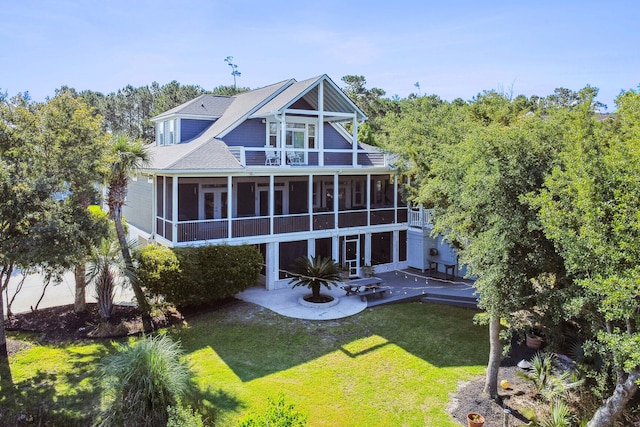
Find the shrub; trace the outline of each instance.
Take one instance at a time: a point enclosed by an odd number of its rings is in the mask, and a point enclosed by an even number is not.
[[[168,300],[174,299],[172,291],[180,282],[180,264],[174,252],[168,247],[154,244],[150,244],[142,247],[136,251],[135,255],[138,262],[136,272],[137,278],[143,287],[150,295],[154,296],[163,295]]]
[[[138,278],[143,286],[150,294],[163,297],[168,302],[180,307],[204,305],[228,298],[258,283],[258,277],[262,263],[262,256],[254,246],[246,245],[237,246],[223,245],[179,248],[171,249],[160,246],[148,245],[137,252],[138,264]]]
[[[97,425],[102,426],[159,426],[166,425],[169,418],[168,408],[175,405],[191,391],[191,383],[192,373],[186,364],[179,359],[182,354],[179,344],[164,336],[145,337],[134,344],[121,345],[116,343],[117,353],[107,357],[102,369],[104,383],[103,394],[103,405]]]
[[[198,247],[178,248],[174,250],[180,263],[181,271],[179,283],[174,284],[174,288],[165,294],[168,300],[178,306],[191,306],[203,305],[231,297],[237,293],[257,284],[263,258],[255,247],[247,245],[237,246],[223,245]]]
[[[281,394],[275,403],[272,398],[268,398],[268,408],[264,414],[256,414],[250,415],[243,419],[237,427],[303,427],[307,425],[306,419],[305,415],[295,410],[294,405],[285,403],[284,396]]]

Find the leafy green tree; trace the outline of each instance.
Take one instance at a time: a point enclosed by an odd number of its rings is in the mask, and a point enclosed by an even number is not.
[[[4,201],[0,205],[0,259],[1,263],[0,280],[0,359],[7,359],[6,338],[4,323],[5,316],[3,296],[15,267],[21,262],[39,261],[41,254],[36,246],[33,251],[26,251],[34,243],[28,227],[44,221],[43,211],[39,208],[41,204],[47,204],[54,186],[42,173],[47,168],[41,164],[42,156],[32,156],[36,151],[33,142],[36,119],[34,111],[22,97],[8,102],[4,96],[0,107],[0,189]]]
[[[109,213],[114,223],[118,240],[125,265],[128,270],[133,271],[134,267],[123,224],[122,210],[127,192],[127,188],[131,175],[148,163],[149,159],[149,154],[145,145],[139,140],[132,140],[124,135],[114,135],[111,141],[110,150],[109,169],[106,175],[106,180],[108,187],[107,204],[109,208]],[[149,332],[153,327],[150,312],[150,307],[142,288],[137,280],[132,280],[131,285],[141,312],[144,330]]]
[[[58,90],[56,96],[43,105],[39,112],[39,134],[41,147],[46,147],[49,156],[54,160],[50,172],[57,179],[62,191],[61,199],[65,213],[65,228],[66,242],[65,256],[73,258],[76,284],[74,308],[76,312],[84,311],[86,306],[84,268],[87,257],[106,235],[108,231],[104,221],[100,221],[100,216],[89,210],[89,206],[96,203],[98,199],[97,184],[105,170],[104,166],[108,137],[101,130],[102,118],[94,115],[93,111],[71,90]]]
[[[297,259],[294,265],[292,273],[293,277],[290,282],[294,288],[300,286],[308,287],[312,292],[312,299],[317,301],[321,298],[320,291],[323,286],[329,289],[338,282],[341,282],[340,268],[339,264],[329,257],[324,257],[318,256],[316,257],[301,257]]]
[[[563,276],[563,266],[551,243],[541,231],[536,212],[522,197],[541,188],[545,176],[552,167],[560,141],[554,124],[520,110],[505,96],[494,92],[486,92],[469,104],[447,104],[434,97],[417,98],[400,104],[404,114],[388,117],[389,147],[401,155],[403,161],[399,166],[409,178],[409,198],[415,203],[435,208],[436,215],[433,233],[442,235],[458,249],[460,263],[467,265],[469,274],[476,277],[475,285],[479,294],[479,306],[488,312],[490,351],[485,392],[496,397],[499,367],[503,348],[500,338],[501,318],[511,318],[512,313],[535,306],[537,293],[533,279],[553,273],[560,280]]]
[[[594,415],[588,426],[612,426],[637,392],[640,379],[640,335],[638,331],[640,296],[640,186],[640,93],[629,91],[620,95],[616,101],[618,106],[615,118],[603,122],[596,119],[587,105],[573,109],[566,119],[571,125],[565,150],[561,154],[562,161],[545,181],[546,190],[539,196],[540,216],[546,234],[553,240],[564,259],[567,270],[572,274],[583,291],[567,302],[566,311],[572,315],[586,318],[598,352],[607,357],[617,372],[617,379],[611,395]]]

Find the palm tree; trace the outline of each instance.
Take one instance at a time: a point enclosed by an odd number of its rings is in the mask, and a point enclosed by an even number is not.
[[[333,285],[341,281],[340,271],[341,271],[339,264],[329,257],[301,257],[296,260],[293,271],[294,278],[290,281],[294,288],[298,286],[305,286],[311,289],[312,293],[311,297],[305,299],[312,302],[327,302],[320,294],[321,286],[325,286],[328,290]]]
[[[121,283],[124,277],[130,277],[131,272],[127,271],[122,259],[119,246],[117,242],[104,238],[99,248],[96,248],[89,262],[86,277],[86,282],[95,284],[99,313],[102,319],[108,321],[113,312],[113,307],[114,291],[116,286]]]
[[[129,180],[131,175],[148,164],[150,159],[147,149],[141,140],[131,140],[125,135],[116,135],[112,138],[109,168],[107,174],[108,194],[107,201],[110,216],[113,220],[123,259],[128,270],[134,271],[132,259],[125,233],[122,218],[122,208],[124,204]],[[132,280],[131,285],[141,312],[144,331],[152,330],[152,325],[150,313],[150,308],[143,291],[137,280]]]

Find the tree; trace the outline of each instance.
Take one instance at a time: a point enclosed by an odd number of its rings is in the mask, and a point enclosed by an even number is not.
[[[227,56],[224,61],[230,66],[232,70],[231,75],[233,76],[234,82],[234,86],[233,84],[234,90],[237,86],[236,81],[236,77],[238,77],[242,74],[238,71],[238,67],[237,64],[233,63],[233,57],[231,56]]]
[[[640,93],[628,91],[619,96],[616,101],[618,108],[614,119],[599,122],[586,102],[566,115],[572,131],[567,135],[567,144],[561,155],[561,162],[545,181],[545,189],[537,200],[545,233],[554,241],[563,258],[567,269],[574,277],[582,292],[567,302],[565,311],[589,320],[588,324],[595,349],[610,362],[616,373],[615,386],[611,386],[611,395],[595,414],[587,426],[612,426],[637,392],[640,379],[640,333],[636,330],[640,318],[640,216]]]
[[[294,288],[298,286],[305,286],[312,290],[312,297],[311,301],[319,302],[323,302],[320,292],[322,285],[328,289],[333,285],[341,281],[340,271],[341,271],[339,264],[329,257],[301,257],[296,260],[293,270],[293,278],[290,282]]]
[[[125,265],[128,270],[133,271],[134,267],[124,229],[122,211],[126,196],[130,176],[149,162],[149,156],[146,146],[139,140],[132,140],[124,135],[114,135],[111,141],[111,155],[106,179],[108,187],[107,204],[109,208],[109,213],[114,223],[118,240]],[[141,312],[144,330],[149,331],[153,327],[150,314],[150,307],[140,284],[137,280],[132,280],[131,285]]]
[[[500,338],[501,320],[524,308],[532,309],[536,302],[533,279],[553,273],[560,281],[563,276],[563,266],[551,243],[540,230],[535,210],[522,197],[541,188],[544,177],[553,164],[559,143],[555,126],[550,123],[516,109],[508,98],[495,92],[486,92],[468,104],[447,104],[434,97],[418,98],[401,103],[401,108],[409,113],[389,117],[386,121],[390,148],[401,155],[403,161],[399,166],[409,178],[409,198],[415,203],[434,208],[436,213],[433,233],[442,235],[458,249],[460,263],[468,265],[468,274],[476,277],[475,285],[479,294],[479,306],[488,312],[490,351],[485,390],[491,396],[497,396],[498,371],[503,349]]]
[[[77,228],[69,214],[68,205],[57,200],[55,196],[65,189],[58,173],[58,158],[53,147],[43,145],[41,105],[32,103],[22,96],[18,96],[0,103],[0,193],[4,197],[0,207],[0,282],[3,286],[0,290],[0,357],[6,357],[6,339],[4,327],[4,307],[2,293],[7,287],[13,271],[19,267],[23,269],[39,265],[51,274],[70,267],[73,263],[73,256],[69,256],[69,250],[73,253],[73,237]]]
[[[102,117],[94,115],[92,110],[76,96],[74,90],[58,90],[55,97],[43,105],[39,113],[41,145],[45,147],[50,157],[55,159],[51,173],[57,180],[63,191],[59,197],[65,211],[66,247],[64,255],[73,259],[75,266],[75,279],[76,285],[74,307],[76,312],[84,311],[86,306],[85,287],[85,262],[93,247],[99,244],[101,239],[106,236],[108,229],[95,213],[89,210],[89,206],[97,203],[98,196],[96,187],[104,168],[108,136],[102,132]]]
[[[113,313],[113,302],[115,289],[123,280],[128,279],[133,280],[134,271],[129,271],[124,264],[121,255],[119,246],[117,242],[104,238],[99,247],[95,248],[88,264],[87,275],[87,282],[95,285],[99,314],[104,321],[108,321]]]
[[[397,102],[383,97],[386,93],[383,89],[377,88],[366,89],[366,77],[358,75],[347,75],[341,78],[346,85],[343,90],[348,97],[361,109],[368,118],[367,122],[362,125],[358,128],[358,140],[372,145],[376,144],[375,136],[379,134],[382,128],[381,123],[382,118],[388,113],[393,111],[397,111]]]

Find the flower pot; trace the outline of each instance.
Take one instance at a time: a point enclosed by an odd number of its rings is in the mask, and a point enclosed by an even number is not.
[[[542,342],[542,338],[536,335],[531,334],[526,336],[526,345],[528,348],[535,349],[539,349],[541,346]]]
[[[482,415],[475,413],[470,413],[467,415],[467,419],[468,427],[481,427],[484,425],[485,421],[484,417]]]

